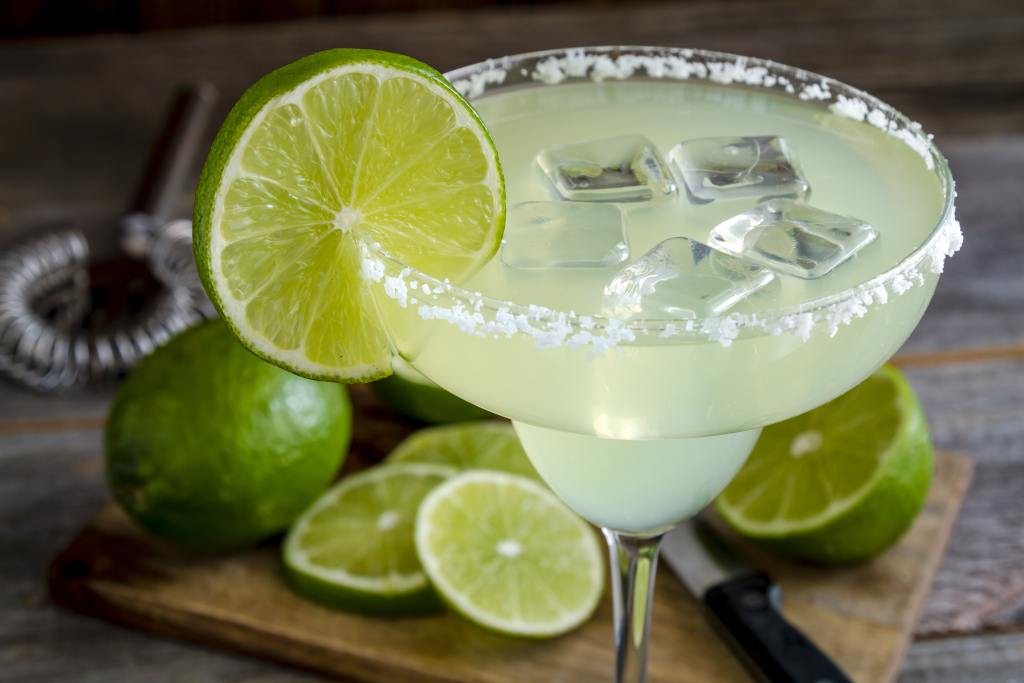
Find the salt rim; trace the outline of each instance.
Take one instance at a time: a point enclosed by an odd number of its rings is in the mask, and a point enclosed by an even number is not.
[[[946,259],[958,251],[964,239],[954,212],[955,187],[947,165],[919,124],[909,120],[873,96],[826,77],[765,60],[722,53],[689,49],[641,47],[598,47],[548,51],[508,57],[458,69],[447,74],[458,91],[471,99],[480,96],[491,86],[505,83],[515,63],[534,63],[533,69],[520,68],[520,77],[555,85],[569,79],[627,79],[642,71],[650,78],[697,79],[726,84],[741,84],[781,90],[805,100],[827,101],[830,112],[877,127],[903,142],[921,156],[928,170],[939,170],[946,194],[942,217],[926,243],[888,271],[864,283],[838,293],[801,304],[757,314],[732,314],[684,320],[633,320],[590,315],[495,299],[410,269],[383,251],[377,243],[361,243],[362,276],[370,282],[382,283],[385,294],[403,308],[415,305],[421,319],[445,321],[472,336],[496,339],[524,335],[532,338],[538,348],[586,348],[591,355],[600,355],[621,343],[635,341],[638,334],[662,338],[702,338],[728,348],[744,329],[776,336],[789,333],[806,342],[817,327],[824,327],[831,338],[844,326],[915,287],[925,284],[925,272],[942,273]]]

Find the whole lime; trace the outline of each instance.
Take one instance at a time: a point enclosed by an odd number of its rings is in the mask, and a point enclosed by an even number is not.
[[[396,356],[392,362],[393,374],[386,378],[374,382],[370,385],[377,396],[389,404],[400,414],[427,423],[453,423],[484,419],[492,415],[489,412],[465,401],[443,389],[424,376],[400,357]]]
[[[105,435],[106,474],[113,495],[126,512],[150,532],[183,547],[205,552],[231,550],[250,546],[286,528],[331,483],[346,453],[351,431],[351,406],[343,386],[302,378],[262,361],[239,344],[224,323],[215,319],[182,333],[139,364],[120,388],[112,404]]]

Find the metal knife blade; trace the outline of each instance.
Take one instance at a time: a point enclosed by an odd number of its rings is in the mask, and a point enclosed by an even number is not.
[[[661,547],[661,557],[686,586],[690,593],[699,599],[711,587],[737,576],[753,574],[753,570],[739,559],[731,549],[725,544],[701,515],[677,526],[664,537]]]
[[[756,679],[764,683],[852,683],[837,665],[799,630],[785,619],[779,609],[780,591],[770,578],[750,568],[735,555],[703,518],[698,517],[680,525],[665,536],[661,548],[661,557],[702,604],[712,624]]]

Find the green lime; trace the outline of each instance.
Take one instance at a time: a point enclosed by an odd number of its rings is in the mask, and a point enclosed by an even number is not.
[[[303,376],[347,382],[374,380],[390,374],[391,348],[361,275],[360,242],[373,241],[410,266],[456,282],[474,272],[494,254],[500,243],[504,222],[504,187],[496,150],[476,112],[435,69],[406,56],[371,50],[333,49],[308,56],[260,78],[235,104],[215,139],[198,185],[194,213],[194,250],[206,292],[243,343],[259,356]]]
[[[933,454],[924,413],[909,383],[897,369],[886,365],[854,389],[815,410],[766,428],[744,467],[716,501],[717,510],[734,529],[790,557],[831,564],[861,561],[877,555],[897,541],[913,522],[929,491],[933,469]]]
[[[260,360],[237,342],[223,322],[215,319],[184,332],[142,361],[121,386],[111,407],[105,435],[106,473],[113,495],[128,514],[153,533],[181,545],[209,552],[247,547],[285,529],[331,482],[345,456],[351,431],[351,408],[344,387],[301,378]]]
[[[474,469],[496,470],[525,476],[542,481],[529,459],[510,423],[495,421],[477,421],[426,428],[416,431],[399,444],[388,456],[389,462],[428,462],[446,464],[461,470]]]
[[[375,393],[401,414],[423,422],[440,423],[460,422],[488,417],[490,413],[449,393],[425,377],[398,356],[393,361],[393,375],[372,384]]]
[[[378,466],[343,479],[314,503],[289,531],[283,547],[283,555],[288,579],[297,591],[315,601],[328,606],[371,614],[413,614],[434,611],[442,606],[421,568],[414,545],[413,534],[417,508],[426,493],[455,473],[455,469],[441,465],[421,463],[401,463]]]
[[[603,590],[603,562],[601,549],[591,528],[541,485],[525,477],[487,470],[474,470],[459,474],[432,490],[423,501],[416,519],[415,542],[420,561],[436,590],[453,608],[478,625],[509,635],[532,637],[551,637],[581,625],[595,610]]]

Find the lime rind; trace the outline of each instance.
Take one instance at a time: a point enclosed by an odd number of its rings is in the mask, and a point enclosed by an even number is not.
[[[444,610],[445,604],[429,584],[401,592],[389,593],[380,593],[352,588],[307,572],[296,567],[285,565],[285,574],[287,582],[297,593],[318,604],[329,608],[375,616],[412,616],[437,613]]]
[[[397,463],[375,467],[345,478],[322,496],[304,512],[287,535],[282,550],[289,582],[301,594],[328,606],[369,613],[386,614],[417,613],[436,610],[441,604],[422,570],[396,571],[392,568],[386,575],[358,573],[334,564],[329,566],[313,558],[336,538],[341,527],[348,526],[347,536],[364,538],[365,548],[327,548],[332,556],[342,553],[346,562],[357,565],[366,563],[359,553],[414,553],[411,529],[419,500],[408,498],[409,486],[388,503],[396,507],[381,511],[379,505],[381,497],[396,496],[394,487],[398,479],[422,480],[429,488],[454,475],[456,470],[448,466],[430,463]],[[383,538],[375,523],[385,514],[404,515],[410,532],[406,542],[401,538]],[[350,509],[347,516],[336,510],[346,496],[357,498],[352,504],[365,508],[357,515]],[[395,545],[409,543],[405,550]],[[388,565],[394,564],[389,556]]]
[[[489,470],[472,470],[452,477],[429,493],[420,505],[415,532],[417,551],[425,572],[441,597],[451,608],[476,624],[504,635],[531,638],[555,637],[578,627],[592,615],[602,595],[604,578],[602,552],[592,529],[548,490],[526,477]],[[560,587],[549,585],[544,574],[536,571],[518,576],[514,567],[492,556],[481,565],[478,544],[493,542],[494,527],[490,524],[499,520],[501,525],[523,523],[526,542],[545,543],[543,556],[532,560],[548,569],[559,573]],[[550,603],[545,610],[546,617],[537,619],[509,618],[489,609],[495,599],[514,602],[521,612],[528,611],[528,603],[543,600],[558,604],[558,617],[550,617]],[[452,512],[478,524],[460,524],[458,533],[466,543],[436,549],[437,525],[435,519],[449,517]],[[494,504],[494,519],[486,519],[483,507],[467,508],[457,499],[472,487],[483,487],[482,498]],[[474,585],[457,585],[452,579],[450,557],[465,565]],[[577,561],[570,575],[574,604],[566,606],[566,570]],[[509,501],[518,497],[523,507],[510,509]],[[546,538],[555,527],[561,534],[559,538]],[[464,538],[475,531],[485,538]]]
[[[504,186],[496,150],[476,112],[436,70],[409,57],[371,50],[339,49],[316,53],[275,71],[253,85],[233,107],[214,142],[197,189],[194,216],[194,250],[201,277],[209,295],[238,338],[257,355],[295,373],[312,378],[346,382],[369,381],[390,375],[391,349],[369,295],[360,279],[358,239],[375,240],[411,265],[456,281],[474,272],[497,252],[504,223]],[[409,116],[408,108],[436,107],[434,113],[455,121],[444,137],[416,146],[411,141],[374,137],[371,124],[349,134],[362,137],[353,179],[337,171],[341,152],[325,150],[311,116],[298,116],[304,106],[312,110],[334,103],[315,89],[333,87],[364,76],[378,84],[371,118],[375,124],[391,123],[391,134],[430,119],[430,115]],[[233,192],[260,208],[282,206],[282,195],[299,220],[270,228],[258,222],[254,235],[263,238],[273,231],[275,243],[244,248],[246,258],[257,258],[263,271],[300,262],[309,272],[289,273],[287,289],[300,290],[287,297],[282,286],[251,302],[252,289],[272,286],[251,273],[224,274],[225,250],[245,240],[224,227],[226,219],[252,228],[253,216],[226,212],[226,199]],[[443,198],[448,211],[416,212],[427,198],[447,190],[453,162],[427,167],[438,171],[431,176],[416,165],[429,163],[430,149],[446,140],[454,141],[441,151],[459,163],[476,164],[472,173],[484,173],[477,184],[451,183],[453,196]],[[278,136],[277,147],[289,152],[269,160],[250,149],[254,136]],[[455,207],[480,213],[475,230],[452,231],[458,221],[449,219]],[[393,173],[383,186],[370,181],[359,186],[365,165]],[[389,194],[391,204],[347,205],[361,189],[364,204],[371,194]],[[413,182],[391,182],[407,173],[431,178],[432,186],[422,187]],[[424,126],[408,134],[414,137],[438,132]],[[257,179],[258,188],[237,183],[244,176]],[[394,92],[414,93],[410,103]],[[298,132],[289,129],[297,121],[302,124]],[[250,169],[242,174],[243,158]]]

